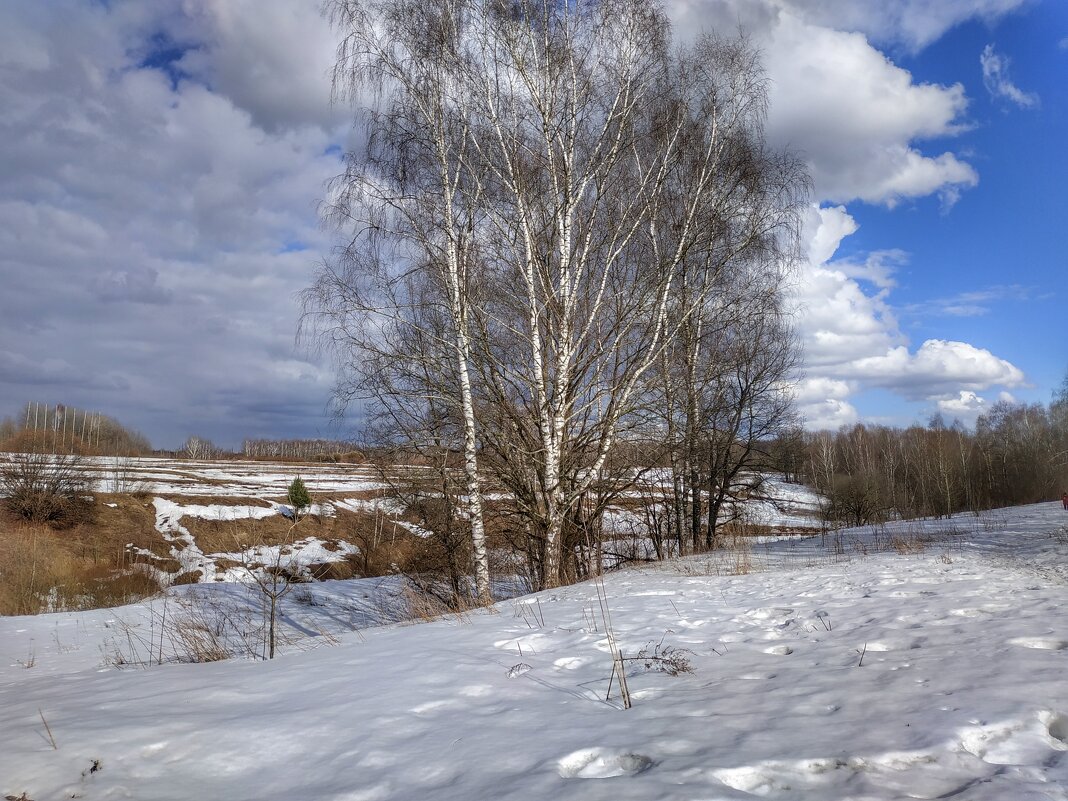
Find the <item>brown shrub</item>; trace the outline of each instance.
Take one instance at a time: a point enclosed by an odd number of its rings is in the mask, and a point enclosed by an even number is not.
[[[347,561],[310,564],[308,567],[309,572],[313,579],[318,581],[351,579],[360,576],[356,563]]]
[[[70,526],[90,519],[93,509],[92,497],[88,495],[91,488],[91,478],[85,463],[80,457],[67,455],[29,454],[11,454],[9,462],[0,467],[0,492],[4,508],[19,518],[35,523],[48,523],[57,527]]]
[[[199,583],[204,578],[204,573],[199,570],[194,570],[180,573],[171,580],[171,585],[174,586],[186,585]]]
[[[163,555],[169,554],[169,546],[154,529],[154,509],[120,496],[98,496],[89,521],[81,521],[58,533],[52,525],[29,523],[21,517],[6,511],[0,518],[0,614],[33,614],[41,611],[101,607],[132,602],[156,593],[160,588],[151,573],[139,565],[150,565],[157,569],[178,573],[181,564],[167,556],[155,558],[137,553],[130,545]]]

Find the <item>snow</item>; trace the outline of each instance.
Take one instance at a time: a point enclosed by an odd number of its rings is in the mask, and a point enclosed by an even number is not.
[[[395,499],[386,497],[368,498],[346,498],[334,501],[334,505],[338,508],[353,512],[369,512],[374,513],[379,512],[389,515],[402,515],[406,509],[405,504]]]
[[[135,488],[150,494],[165,495],[227,496],[257,498],[264,495],[284,497],[294,477],[301,476],[311,494],[334,494],[376,491],[386,488],[373,469],[354,465],[291,464],[242,460],[225,461],[170,459],[153,457],[78,457],[95,476],[95,492],[124,492]],[[0,453],[0,466],[14,457],[10,454]]]
[[[284,601],[282,655],[271,662],[243,659],[203,664],[174,664],[168,643],[162,666],[116,668],[109,663],[134,626],[134,643],[160,640],[162,602],[173,619],[182,613],[181,600],[205,592],[216,607],[256,609],[250,590],[229,584],[173,588],[165,600],[120,609],[0,619],[0,794],[35,799],[308,799],[326,801],[441,799],[666,799],[820,801],[956,798],[965,801],[1068,799],[1068,624],[1068,516],[1056,503],[943,520],[916,521],[754,545],[745,557],[724,553],[609,574],[602,583],[616,637],[625,657],[671,648],[688,660],[691,671],[669,676],[648,659],[627,661],[632,708],[624,711],[616,687],[606,701],[612,665],[598,585],[592,581],[413,626],[363,627],[390,620],[380,594],[400,597],[399,578],[308,584],[306,596]]]
[[[349,555],[358,552],[358,548],[346,542],[338,542],[328,547],[321,539],[310,537],[273,545],[256,545],[240,551],[207,554],[200,548],[191,532],[179,522],[185,517],[230,521],[244,519],[261,519],[279,514],[292,518],[292,507],[267,501],[268,506],[252,506],[183,504],[157,497],[152,500],[156,511],[155,529],[171,544],[170,555],[180,563],[182,572],[201,571],[201,581],[243,582],[249,579],[250,573],[262,574],[265,565],[282,567],[295,575],[310,576],[308,569],[311,565],[342,561]],[[333,514],[332,506],[314,504],[308,509],[312,515]],[[220,569],[216,562],[221,559],[241,563],[236,567]],[[164,582],[173,579],[172,575],[157,570],[157,577]],[[151,560],[152,552],[146,549],[134,549]]]
[[[182,504],[161,498],[154,498],[154,503],[157,513],[157,529],[162,518],[170,521],[189,516],[208,520],[229,521],[241,519],[261,519],[279,514],[279,504],[264,506],[211,504],[213,505]]]
[[[819,528],[823,525],[819,515],[821,497],[808,486],[786,482],[781,475],[771,474],[763,478],[757,494],[746,501],[742,506],[742,518],[748,523],[776,528],[807,529]]]

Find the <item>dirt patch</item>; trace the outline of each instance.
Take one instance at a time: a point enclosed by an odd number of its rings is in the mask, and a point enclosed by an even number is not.
[[[211,520],[184,516],[179,523],[194,537],[197,546],[206,554],[239,552],[244,546],[259,545],[277,545],[285,542],[312,537],[323,539],[336,539],[337,521],[333,518],[317,518],[310,516],[301,521],[298,528],[293,530],[293,521],[279,514],[261,519]]]

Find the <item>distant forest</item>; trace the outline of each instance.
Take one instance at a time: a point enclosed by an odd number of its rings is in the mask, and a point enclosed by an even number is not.
[[[896,518],[941,515],[1054,500],[1068,490],[1068,378],[1048,405],[1000,402],[979,417],[973,432],[957,422],[949,425],[937,414],[926,427],[895,428],[860,424],[832,433],[798,434],[777,443],[778,461],[790,474],[818,488],[826,497],[825,517],[855,526]]]

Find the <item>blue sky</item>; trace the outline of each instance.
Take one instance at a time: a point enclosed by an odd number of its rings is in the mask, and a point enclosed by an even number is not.
[[[897,64],[909,70],[917,81],[963,84],[970,102],[966,116],[970,128],[953,138],[954,151],[966,153],[979,174],[978,186],[965,192],[949,211],[940,210],[938,198],[927,198],[893,209],[867,204],[848,204],[861,229],[842,245],[844,255],[893,246],[909,252],[908,263],[899,270],[893,296],[903,326],[913,340],[950,336],[987,349],[1009,360],[1026,374],[1027,384],[1011,390],[1019,400],[1045,402],[1068,370],[1068,318],[1063,311],[1068,298],[1068,195],[1064,183],[1068,169],[1068,77],[1068,9],[1063,4],[1047,3],[1026,7],[992,25],[973,19],[947,32],[937,42],[917,53],[889,51]],[[991,93],[984,85],[980,55],[987,46],[1010,60],[1009,77],[1017,87],[1035,98],[1031,107]],[[876,414],[895,405],[891,398],[875,397],[859,408]],[[909,414],[907,405],[896,413]]]
[[[14,414],[25,401],[72,404],[104,411],[146,432],[157,446],[175,446],[193,433],[236,446],[244,436],[335,436],[326,412],[334,374],[328,360],[295,344],[298,293],[333,242],[314,212],[349,140],[349,112],[328,102],[334,35],[318,13],[318,0],[59,0],[0,5],[0,305],[0,414]],[[763,51],[770,84],[769,139],[805,155],[816,189],[805,230],[807,259],[798,270],[795,293],[807,364],[798,400],[811,428],[868,420],[908,425],[938,411],[968,423],[1000,398],[1046,402],[1068,368],[1065,276],[1067,247],[1068,7],[1054,0],[671,0],[666,6],[683,38],[704,27],[733,33],[740,25]]]

